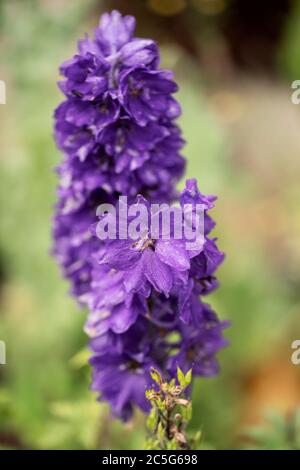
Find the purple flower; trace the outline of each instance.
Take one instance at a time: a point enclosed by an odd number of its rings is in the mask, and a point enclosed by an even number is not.
[[[140,349],[139,339],[140,335],[140,331],[135,331],[130,334],[116,335],[109,333],[91,340],[90,345],[93,354],[90,362],[93,368],[93,377],[91,389],[96,392],[100,393],[99,399],[110,402],[114,414],[124,420],[128,420],[131,416],[133,411],[133,405],[137,405],[145,412],[149,411],[149,405],[145,397],[145,392],[147,387],[150,383],[150,376],[149,372],[151,365],[145,355]]]
[[[135,19],[131,16],[123,16],[117,11],[112,11],[111,14],[105,13],[100,18],[99,26],[95,31],[95,38],[91,40],[88,36],[78,42],[78,49],[81,54],[91,53],[100,57],[106,57],[114,67],[118,66],[123,67],[131,67],[136,65],[152,67],[157,67],[159,60],[158,48],[155,42],[149,39],[142,39],[133,37],[133,33],[135,28]]]
[[[186,272],[190,265],[188,256],[182,245],[176,239],[172,242],[165,240],[158,240],[154,245],[152,239],[146,238],[131,244],[131,242],[121,243],[116,242],[115,247],[110,243],[107,253],[101,262],[125,271],[125,277],[124,282],[126,290],[130,293],[146,289],[148,282],[156,290],[163,293],[168,296],[174,284],[176,278],[182,272]]]
[[[104,55],[108,55],[115,54],[124,45],[131,41],[136,23],[134,17],[130,16],[123,16],[117,11],[112,11],[112,14],[105,13],[100,17],[99,27],[95,31],[95,36],[96,42],[103,54]]]
[[[170,95],[179,89],[172,79],[173,75],[169,71],[159,70],[150,70],[140,67],[127,70],[121,73],[120,80],[120,101],[128,113],[140,126],[144,126],[150,121],[156,121],[161,117],[168,115],[172,118],[177,118],[180,114],[180,109],[178,104]]]
[[[75,55],[71,60],[67,61],[61,66],[60,71],[66,78],[66,80],[59,83],[60,88],[67,97],[77,97],[85,101],[92,101],[99,97],[107,90],[108,82],[108,78],[107,73],[110,68],[110,63],[100,58],[89,52],[84,55]]]
[[[76,247],[67,233],[78,233],[78,229],[68,226],[76,224],[77,215],[92,223],[96,222],[96,206],[107,199],[105,193],[116,200],[119,194],[125,194],[134,199],[138,193],[144,194],[152,201],[170,201],[176,197],[175,185],[184,172],[184,160],[179,153],[184,143],[180,136],[180,132],[173,120],[179,115],[179,107],[171,95],[176,88],[169,72],[157,70],[159,56],[157,46],[152,40],[134,38],[135,19],[130,16],[122,17],[118,11],[102,15],[94,39],[86,37],[78,43],[78,54],[63,64],[60,69],[65,79],[59,84],[67,99],[61,103],[55,112],[55,135],[57,144],[64,154],[63,162],[59,166],[57,170],[60,180],[58,191],[59,202],[56,209],[54,228],[54,250],[65,275],[71,280],[73,292],[87,291],[90,277],[85,273],[81,276],[74,275],[73,266],[90,265],[88,272],[92,269],[91,257],[81,260],[82,253],[94,253],[96,241],[76,236]],[[154,95],[159,95],[159,100],[164,104],[160,110],[152,113],[151,123],[143,127],[126,109],[125,102],[129,103],[125,90],[130,74],[136,82],[138,73],[149,74],[149,89],[154,103]],[[84,286],[80,287],[80,278]],[[95,194],[101,195],[99,199]],[[149,92],[145,89],[144,94]]]
[[[90,311],[85,327],[86,332],[91,338],[102,335],[108,331],[116,333],[123,333],[129,329],[135,322],[139,315],[143,315],[146,310],[146,300],[144,296],[135,294],[128,295],[124,286],[124,274],[123,272],[110,269],[104,266],[101,268],[95,260],[95,265],[92,272],[91,290],[85,295],[83,299]]]
[[[228,322],[220,322],[215,314],[207,304],[202,304],[198,299],[194,298],[192,302],[192,310],[194,319],[197,319],[197,328],[194,323],[190,325],[181,326],[180,331],[182,340],[178,354],[172,355],[167,366],[171,376],[176,376],[177,364],[185,373],[192,368],[194,376],[211,376],[216,375],[219,371],[219,365],[215,354],[221,349],[228,345],[228,341],[223,338],[222,330],[229,325]]]
[[[124,66],[128,67],[139,66],[147,66],[151,68],[156,68],[159,63],[159,55],[157,46],[155,42],[151,40],[147,39],[133,39],[132,41],[124,45],[120,51],[120,58]]]
[[[228,343],[223,339],[223,330],[228,324],[220,321],[208,305],[203,304],[194,296],[193,309],[194,313],[197,318],[197,328],[183,324],[176,313],[177,298],[172,296],[167,299],[161,294],[153,292],[147,302],[145,314],[139,317],[135,323],[123,334],[116,334],[111,332],[93,337],[90,343],[92,354],[91,362],[93,369],[92,389],[100,393],[99,399],[107,401],[111,404],[114,414],[125,420],[130,419],[135,405],[139,406],[144,412],[149,410],[145,397],[145,391],[151,381],[149,372],[151,365],[162,372],[168,378],[173,378],[176,374],[177,365],[186,372],[192,367],[194,376],[211,376],[216,374],[219,369],[215,354]]]
[[[204,195],[199,191],[196,179],[190,179],[186,181],[186,187],[182,192],[180,197],[180,201],[181,205],[190,204],[194,206],[197,204],[202,204],[206,210],[211,210],[214,206],[213,202],[217,199],[215,195]]]
[[[154,238],[147,226],[135,239],[100,241],[93,232],[98,221],[96,214],[97,207],[103,203],[116,205],[120,195],[127,195],[129,203],[143,200],[150,216],[150,203],[170,203],[178,199],[176,184],[184,173],[185,161],[180,152],[184,143],[180,130],[175,121],[180,114],[180,107],[172,94],[178,90],[171,72],[158,69],[159,53],[156,43],[152,39],[134,38],[135,18],[113,11],[102,16],[93,38],[87,36],[78,43],[78,53],[59,68],[64,78],[58,85],[66,98],[55,111],[55,136],[58,148],[63,152],[62,161],[56,170],[59,180],[53,225],[54,253],[65,277],[70,281],[72,293],[79,303],[88,307],[89,313],[84,329],[90,338],[91,360],[93,371],[92,389],[99,392],[100,399],[109,402],[115,415],[125,420],[130,418],[135,404],[145,411],[150,410],[144,391],[151,383],[149,371],[152,366],[172,378],[178,365],[185,371],[192,367],[194,376],[204,376],[218,373],[216,354],[227,343],[223,338],[224,322],[220,322],[209,306],[203,303],[202,298],[217,286],[215,272],[225,256],[218,249],[214,238],[208,237],[214,226],[214,222],[208,213],[216,198],[200,193],[195,180],[188,180],[179,202],[182,206],[189,204],[189,224],[194,228],[197,205],[201,204],[204,210],[204,225],[203,242],[197,251],[188,249],[185,238],[177,239],[172,229],[167,239],[159,228]]]
[[[55,128],[56,140],[59,147],[71,158],[77,158],[82,162],[91,154],[100,150],[100,146],[97,142],[97,138],[100,132],[107,126],[118,119],[120,108],[118,104],[107,92],[100,103],[88,103],[74,99],[70,99],[62,103],[57,109],[55,113],[56,123]]]
[[[120,234],[117,230],[117,239],[109,241],[99,260],[100,264],[105,265],[109,268],[124,272],[124,284],[128,293],[143,291],[147,293],[147,287],[149,283],[156,291],[163,293],[168,296],[171,290],[178,282],[185,284],[188,279],[188,274],[191,264],[190,260],[200,254],[203,248],[195,250],[189,250],[184,239],[176,239],[171,229],[165,233],[162,229],[163,225],[161,222],[164,215],[164,210],[159,210],[153,213],[147,200],[140,196],[136,202],[144,207],[147,218],[143,227],[139,224],[137,237],[132,238],[130,231],[130,226],[133,222],[134,218],[127,219],[127,223],[126,232],[128,236],[126,240],[120,239]],[[153,234],[151,232],[150,216],[157,219],[158,232]],[[104,220],[111,218],[111,213]],[[184,230],[181,226],[181,234]],[[184,221],[181,219],[181,225]]]
[[[110,201],[106,193],[100,190],[95,190],[82,202],[78,205],[68,198],[69,194],[60,197],[59,202],[56,207],[56,211],[53,222],[53,234],[55,241],[53,249],[53,253],[61,267],[65,277],[71,280],[71,293],[76,296],[81,304],[81,296],[86,293],[90,288],[92,263],[92,256],[99,248],[99,242],[91,233],[90,228],[95,218],[96,207],[101,203]]]
[[[116,173],[120,173],[126,169],[133,171],[139,168],[143,167],[144,163],[151,158],[151,150],[155,150],[157,144],[169,135],[169,131],[166,127],[152,123],[145,128],[137,125],[127,118],[118,120],[118,122],[106,128],[99,137],[107,154],[112,156],[115,162],[115,169]]]
[[[215,242],[217,239],[207,239],[203,247],[203,251],[199,255],[193,259],[192,264],[192,271],[196,279],[203,279],[210,278],[215,272],[218,267],[224,259],[224,253],[220,252]]]
[[[128,226],[126,230],[129,235],[126,240],[120,239],[118,231],[117,239],[109,241],[99,260],[100,264],[104,264],[110,268],[125,272],[124,284],[128,293],[137,292],[141,290],[147,291],[148,283],[156,290],[168,296],[172,289],[180,287],[184,291],[189,277],[193,279],[193,283],[198,286],[198,294],[207,293],[215,287],[212,277],[219,264],[223,261],[224,255],[218,249],[214,239],[205,238],[203,244],[197,249],[189,250],[186,238],[177,239],[172,231],[168,234],[162,233],[162,223],[159,224],[159,233],[154,234],[150,233],[150,226],[151,208],[147,200],[141,197],[137,201],[144,206],[147,213],[147,224],[143,227],[139,227],[138,238],[133,239],[130,235],[128,228],[132,222],[132,218],[127,219]],[[202,203],[206,209],[212,207],[210,202],[211,198],[196,192],[199,196],[196,203]],[[186,203],[185,197],[187,193],[187,189],[182,192],[181,201],[182,205]],[[159,210],[155,215],[160,222],[163,211]],[[191,186],[191,181],[187,180],[187,188]],[[180,231],[184,236],[184,230],[182,226]],[[194,181],[193,185],[197,188]]]

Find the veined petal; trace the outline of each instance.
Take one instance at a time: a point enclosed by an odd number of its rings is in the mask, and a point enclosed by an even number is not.
[[[171,269],[168,265],[164,264],[152,250],[146,250],[144,254],[143,254],[145,266],[145,276],[152,285],[158,292],[162,292],[168,297],[170,291],[173,283],[173,279]]]
[[[161,239],[156,242],[155,248],[155,252],[161,261],[166,264],[174,268],[179,271],[189,270],[190,266],[190,263],[188,255],[186,250],[184,246],[184,241],[180,240],[165,240]]]

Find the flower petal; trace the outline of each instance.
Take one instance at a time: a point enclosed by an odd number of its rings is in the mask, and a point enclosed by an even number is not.
[[[188,255],[186,250],[184,246],[184,242],[181,240],[175,240],[158,240],[155,246],[155,252],[158,256],[161,261],[166,264],[180,271],[186,270],[190,268],[190,263]]]
[[[146,250],[144,254],[143,254],[145,266],[145,276],[148,280],[158,292],[163,292],[167,297],[172,287],[173,281],[172,273],[170,267],[165,264],[161,262],[157,255],[151,250]]]

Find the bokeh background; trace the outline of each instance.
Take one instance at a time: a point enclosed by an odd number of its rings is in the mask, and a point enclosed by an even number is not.
[[[187,143],[184,152],[188,162],[187,177],[197,177],[202,192],[219,194],[215,215],[220,248],[228,255],[219,272],[221,287],[209,299],[222,318],[232,320],[232,327],[225,332],[232,345],[219,354],[222,371],[216,379],[197,379],[193,392],[194,415],[191,427],[203,431],[203,448],[241,448],[246,447],[291,448],[299,446],[300,424],[297,408],[300,403],[300,368],[291,363],[291,343],[300,336],[300,107],[291,103],[291,82],[300,78],[300,2],[289,0],[133,0],[110,1],[89,0],[0,0],[0,79],[5,80],[7,88],[7,105],[1,105],[0,147],[1,151],[0,338],[6,342],[7,364],[0,367],[0,448],[105,449],[142,449],[145,432],[144,416],[137,412],[133,421],[125,425],[112,419],[107,406],[95,402],[95,395],[89,391],[90,369],[87,363],[86,338],[82,331],[85,315],[68,295],[68,288],[51,256],[51,217],[55,196],[56,179],[52,169],[61,159],[52,137],[52,113],[62,98],[56,86],[59,64],[74,53],[77,39],[96,26],[100,13],[116,7],[122,12],[136,15],[138,36],[155,38],[161,47],[162,65],[173,69],[180,86],[179,99],[183,112],[180,122]]]

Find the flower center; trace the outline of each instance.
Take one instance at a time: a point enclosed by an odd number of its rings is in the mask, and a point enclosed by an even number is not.
[[[132,247],[135,248],[140,251],[144,251],[144,250],[149,248],[153,250],[154,250],[154,248],[156,240],[149,238],[143,238],[133,243]]]
[[[131,371],[135,371],[139,369],[141,366],[141,365],[138,361],[134,360],[130,360],[127,364],[127,369]]]

